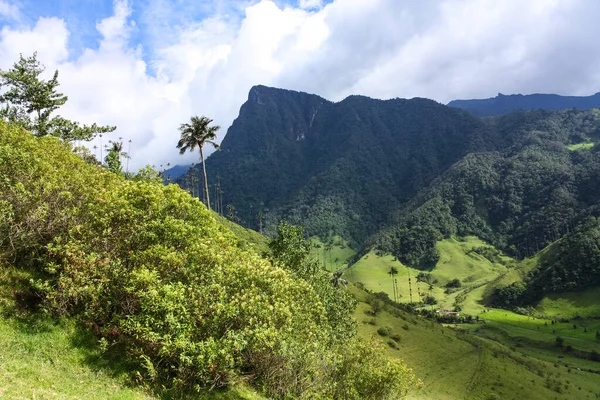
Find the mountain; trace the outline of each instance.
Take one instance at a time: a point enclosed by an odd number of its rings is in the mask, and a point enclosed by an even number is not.
[[[357,259],[374,249],[391,254],[407,265],[423,269],[432,268],[440,258],[436,246],[441,240],[451,237],[477,236],[517,259],[529,257],[600,214],[600,141],[600,112],[596,110],[525,111],[482,119],[462,110],[421,98],[382,100],[353,95],[335,104],[316,95],[258,86],[253,88],[222,143],[222,149],[208,158],[207,167],[211,184],[220,181],[228,217],[239,221],[247,227],[272,233],[280,220],[303,225],[309,236],[319,236],[324,241],[337,234],[358,250]],[[583,288],[582,282],[567,278],[562,287]],[[265,216],[264,221],[258,221],[258,214]]]
[[[590,96],[562,96],[554,94],[536,94],[524,95],[520,94],[506,95],[499,93],[496,97],[485,99],[455,100],[451,101],[447,106],[464,109],[480,117],[507,114],[516,111],[532,110],[536,109],[551,110],[556,110],[576,108],[582,110],[593,108],[600,108],[600,92]]]
[[[179,178],[188,172],[189,168],[191,168],[191,165],[180,165],[178,164],[174,166],[167,169],[162,173],[163,179],[166,182],[176,181]]]
[[[266,230],[271,233],[280,219],[302,224],[310,235],[318,235],[324,238],[336,233],[358,245],[384,225],[400,204],[409,200],[438,175],[470,152],[494,148],[494,140],[489,129],[482,121],[466,112],[422,98],[378,100],[362,96],[351,96],[337,103],[331,102],[316,95],[260,86],[251,88],[248,98],[221,144],[221,150],[208,157],[207,168],[211,185],[220,180],[225,205],[229,204],[229,214],[248,227],[259,229],[258,212],[267,213]]]

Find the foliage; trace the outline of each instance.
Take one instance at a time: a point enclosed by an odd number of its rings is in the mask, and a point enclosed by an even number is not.
[[[445,286],[447,288],[460,288],[462,285],[460,281],[460,279],[456,278],[447,283]]]
[[[52,79],[47,81],[40,78],[44,71],[45,67],[38,62],[36,52],[30,57],[25,57],[21,55],[19,61],[15,63],[9,71],[0,71],[0,88],[5,90],[0,96],[0,103],[3,107],[0,111],[0,118],[17,124],[38,136],[55,136],[60,138],[64,141],[91,140],[96,134],[115,131],[116,127],[92,125],[82,125],[59,116],[52,116],[53,113],[66,103],[69,97],[57,92],[58,82],[58,70],[54,73]]]
[[[180,130],[181,136],[176,147],[180,150],[180,154],[184,154],[188,149],[191,153],[197,146],[200,153],[200,157],[203,169],[204,191],[204,198],[206,206],[210,211],[210,197],[203,152],[203,148],[206,143],[210,144],[217,149],[220,147],[214,141],[216,138],[216,132],[221,128],[218,126],[209,126],[213,120],[204,116],[200,117],[194,115],[191,119],[190,123],[181,124],[179,130]]]
[[[109,171],[116,174],[122,174],[123,172],[122,164],[121,159],[122,156],[129,157],[128,154],[123,152],[123,142],[112,142],[112,143],[105,158],[106,166]]]
[[[318,295],[325,309],[329,323],[332,329],[332,337],[339,339],[347,339],[355,336],[355,322],[352,316],[356,304],[354,298],[340,284],[341,274],[333,274],[319,269],[318,262],[309,257],[311,246],[310,242],[304,239],[301,227],[282,222],[279,226],[277,236],[268,244],[276,265],[280,265],[285,269],[290,270],[300,278],[310,284]]]
[[[567,110],[555,112],[535,111],[514,114],[485,120],[489,127],[489,138],[495,145],[495,151],[471,153],[455,164],[428,187],[398,210],[395,220],[366,244],[390,253],[412,266],[421,267],[430,265],[427,261],[436,259],[435,241],[454,235],[475,235],[517,258],[529,257],[571,231],[589,216],[598,214],[600,153],[595,150],[572,152],[565,147],[569,144],[598,137],[600,126],[599,114],[594,110],[584,111]],[[497,263],[499,255],[493,248],[486,247],[472,251]]]
[[[285,90],[257,86],[251,89],[249,97],[221,144],[222,150],[206,159],[209,179],[221,176],[225,204],[234,204],[244,226],[259,230],[258,216],[262,204],[266,208],[264,228],[267,235],[274,236],[280,220],[302,225],[308,236],[320,236],[323,240],[337,233],[355,247],[376,231],[400,205],[477,145],[488,146],[483,140],[483,123],[464,112],[446,107],[432,101],[423,99],[381,101],[359,96],[352,96],[338,103],[332,103],[318,96]]]
[[[347,390],[347,398],[399,398],[415,379],[401,362],[387,359],[379,350],[352,339],[351,298],[332,283],[329,275],[301,276],[304,269],[275,262],[275,266],[254,252],[240,247],[232,233],[217,223],[202,204],[174,185],[163,186],[157,176],[143,172],[134,179],[128,180],[85,162],[53,137],[36,138],[22,130],[0,124],[0,261],[28,269],[34,277],[31,291],[40,294],[45,309],[55,315],[74,315],[102,339],[107,347],[124,348],[128,360],[136,363],[140,379],[166,387],[199,389],[231,384],[240,380],[249,380],[271,396],[334,398],[343,390]]]

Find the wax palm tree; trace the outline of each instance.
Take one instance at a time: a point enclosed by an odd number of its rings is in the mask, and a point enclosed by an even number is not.
[[[391,277],[392,278],[393,290],[394,301],[397,302],[398,300],[398,296],[395,283],[395,275],[399,274],[398,273],[398,269],[396,268],[397,267],[391,266],[388,272],[388,273]]]
[[[192,151],[197,147],[199,148],[201,163],[202,161],[204,184],[204,197],[206,206],[210,211],[210,204],[208,184],[203,152],[203,148],[206,143],[213,145],[217,149],[220,147],[213,141],[216,137],[216,132],[221,128],[218,126],[208,126],[214,121],[204,116],[201,117],[195,116],[191,118],[191,122],[182,124],[179,129],[181,134],[181,137],[176,147],[180,150],[180,154],[184,154],[187,150]]]

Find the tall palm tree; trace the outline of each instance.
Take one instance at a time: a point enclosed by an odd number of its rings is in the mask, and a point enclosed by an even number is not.
[[[195,116],[191,118],[191,122],[182,124],[179,129],[181,134],[181,137],[176,147],[180,150],[180,154],[184,154],[187,150],[192,151],[197,147],[199,148],[201,163],[202,161],[204,184],[204,197],[206,206],[210,211],[210,204],[208,184],[203,152],[203,148],[206,143],[213,145],[217,149],[220,147],[213,141],[216,137],[216,132],[221,128],[218,126],[208,126],[214,121],[204,116],[201,117]]]
[[[398,302],[398,294],[396,289],[395,280],[395,275],[399,274],[398,273],[398,269],[396,267],[392,266],[391,266],[389,271],[388,273],[391,277],[392,278],[393,290],[394,301],[397,302]]]

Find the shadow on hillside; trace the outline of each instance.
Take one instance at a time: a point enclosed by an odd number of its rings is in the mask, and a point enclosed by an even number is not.
[[[14,326],[22,336],[28,336],[43,335],[59,331],[61,335],[66,335],[68,341],[77,354],[79,359],[91,370],[111,377],[131,388],[142,388],[147,391],[149,396],[166,400],[171,399],[194,398],[201,400],[242,400],[246,398],[231,390],[214,390],[209,393],[202,394],[183,391],[179,389],[167,389],[167,382],[149,382],[142,379],[140,373],[144,370],[137,361],[127,356],[127,352],[123,345],[111,346],[103,352],[99,341],[92,331],[74,320],[65,318],[57,319],[41,311],[34,311],[20,310],[16,313],[12,311],[10,317],[14,322]]]

